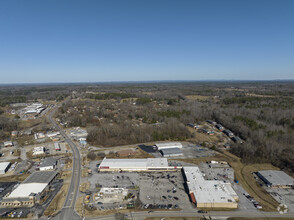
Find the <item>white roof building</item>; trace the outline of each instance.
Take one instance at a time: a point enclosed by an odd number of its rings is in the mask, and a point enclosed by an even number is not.
[[[192,202],[196,204],[198,208],[237,208],[238,204],[236,200],[238,200],[238,197],[236,193],[233,189],[230,183],[225,183],[221,181],[209,180],[205,180],[199,168],[195,166],[196,167],[184,167],[184,173],[187,179],[186,184],[187,184]]]
[[[0,174],[5,174],[8,170],[11,164],[10,162],[1,162],[0,165]]]
[[[45,150],[46,149],[42,146],[38,147],[34,147],[33,151],[33,155],[37,155],[44,154]]]
[[[158,150],[166,149],[175,148],[181,148],[183,147],[181,143],[179,142],[169,142],[167,143],[156,143],[155,146],[156,146]]]
[[[31,183],[27,184],[21,184],[13,191],[11,193],[7,198],[16,198],[29,197],[32,193],[34,194],[38,194],[42,192],[46,188],[47,184],[45,183]]]
[[[47,137],[50,138],[54,137],[60,134],[60,132],[58,131],[54,131],[56,132],[49,132],[47,133]]]
[[[104,158],[101,163],[99,167],[100,172],[101,171],[147,171],[166,170],[175,169],[174,167],[170,167],[168,164],[167,158],[156,158],[136,159],[110,159]]]

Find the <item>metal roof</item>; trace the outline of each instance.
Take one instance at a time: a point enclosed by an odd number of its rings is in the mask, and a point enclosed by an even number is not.
[[[282,171],[268,170],[264,170],[266,171],[259,171],[258,173],[272,185],[294,185],[294,179],[284,172]]]
[[[181,150],[178,148],[169,148],[165,149],[162,149],[161,151],[164,157],[165,154],[166,155],[181,155],[183,154]]]
[[[166,142],[164,143],[156,143],[155,145],[158,149],[159,150],[169,148],[182,148],[182,144],[179,142]]]
[[[48,184],[57,174],[59,172],[53,171],[38,171],[33,173],[30,176],[22,182],[22,184],[29,183],[44,183]]]
[[[152,168],[161,167],[168,167],[168,162],[166,158],[156,158],[136,159],[110,159],[104,158],[101,163],[99,167],[100,168],[106,167],[120,169],[120,168],[131,169],[146,169],[150,167]]]
[[[46,158],[41,162],[40,167],[46,167],[54,165],[56,165],[57,159],[53,157],[48,157]]]
[[[5,170],[10,164],[10,162],[1,162],[0,165],[0,170]]]

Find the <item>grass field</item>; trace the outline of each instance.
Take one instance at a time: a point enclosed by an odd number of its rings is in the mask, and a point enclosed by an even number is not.
[[[224,151],[223,156],[227,158],[227,160],[234,169],[236,178],[246,191],[258,201],[260,202],[263,207],[262,211],[276,211],[276,207],[280,204],[270,196],[263,188],[258,185],[251,172],[255,172],[259,170],[273,169],[277,170],[278,169],[270,164],[243,164],[240,159],[234,155],[233,155],[228,152]]]

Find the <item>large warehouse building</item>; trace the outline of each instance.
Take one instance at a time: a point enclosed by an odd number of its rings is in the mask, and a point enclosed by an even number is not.
[[[11,165],[11,163],[9,162],[1,162],[0,165],[0,174],[5,174],[9,169]]]
[[[257,172],[257,175],[264,181],[267,186],[274,188],[294,188],[294,179],[282,171],[270,170],[264,170],[266,171],[261,171]]]
[[[99,169],[100,172],[110,172],[114,171],[118,172],[123,171],[129,172],[150,171],[174,171],[178,168],[176,167],[172,167],[168,165],[168,163],[167,158],[156,158],[136,159],[110,159],[104,158],[101,163],[98,169]]]
[[[198,167],[184,167],[183,170],[184,175],[191,200],[198,208],[237,208],[238,204],[237,202],[239,198],[236,193],[233,189],[230,183],[225,183],[221,181],[209,180],[204,179],[203,175]]]
[[[38,171],[40,172],[35,172],[32,174],[20,184],[9,194],[5,196],[1,202],[1,206],[9,207],[14,206],[12,207],[27,206],[33,206],[34,204],[39,202],[41,198],[46,192],[50,187],[51,183],[54,181],[58,174],[58,172],[52,171]]]
[[[169,142],[167,143],[156,143],[155,146],[156,146],[158,150],[166,149],[175,148],[181,148],[183,147],[181,143],[177,142]]]

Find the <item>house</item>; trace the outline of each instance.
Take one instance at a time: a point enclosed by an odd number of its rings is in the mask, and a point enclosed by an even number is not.
[[[230,139],[236,143],[243,143],[243,141],[240,137],[236,136],[234,136]]]
[[[12,131],[11,134],[12,137],[14,137],[18,135],[18,131]]]
[[[5,142],[4,143],[4,147],[10,147],[14,146],[13,142],[11,141],[7,141]]]
[[[223,131],[225,128],[220,124],[216,124],[215,126],[218,130]]]
[[[229,137],[233,137],[234,136],[233,131],[232,133],[231,131],[227,129],[222,132],[225,134]]]
[[[207,120],[206,122],[210,124],[214,125],[218,124],[216,122],[211,120]]]

